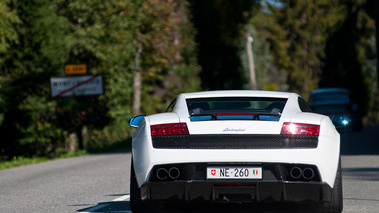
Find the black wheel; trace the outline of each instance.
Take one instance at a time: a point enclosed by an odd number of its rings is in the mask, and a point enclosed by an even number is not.
[[[135,213],[140,213],[149,212],[150,210],[150,206],[148,202],[141,199],[141,194],[140,189],[138,186],[134,169],[133,162],[131,163],[130,182],[130,207],[132,212]]]
[[[342,181],[341,161],[341,159],[340,157],[338,168],[334,186],[332,190],[332,198],[331,202],[324,202],[320,204],[319,208],[319,212],[327,212],[338,213],[342,212],[343,208],[343,200]]]

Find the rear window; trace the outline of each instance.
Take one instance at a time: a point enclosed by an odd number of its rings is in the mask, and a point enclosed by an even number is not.
[[[338,103],[349,103],[349,93],[339,92],[335,92],[333,93],[325,93],[312,95],[309,102],[311,104],[319,104],[331,102]]]
[[[225,113],[239,113],[248,112],[255,113],[264,112],[268,113],[274,110],[278,112],[282,112],[287,100],[288,99],[282,98],[270,98],[248,97],[222,97],[218,98],[205,98],[187,99],[187,104],[188,110],[190,115],[197,114],[203,114]]]

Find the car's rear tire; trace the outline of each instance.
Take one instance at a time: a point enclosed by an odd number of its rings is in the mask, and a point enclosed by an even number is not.
[[[339,161],[337,173],[334,186],[332,190],[332,198],[331,202],[323,202],[319,204],[319,211],[317,212],[327,212],[338,213],[342,212],[343,208],[343,200],[342,181],[341,161],[341,158]]]
[[[138,186],[136,176],[135,174],[133,162],[131,163],[130,182],[130,207],[132,212],[135,213],[140,213],[149,212],[150,210],[150,206],[148,201],[143,201],[141,198],[141,194],[140,189]]]

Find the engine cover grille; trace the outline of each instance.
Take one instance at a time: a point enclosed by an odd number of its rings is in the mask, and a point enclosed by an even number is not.
[[[318,136],[298,135],[281,135],[259,134],[238,135],[234,134],[223,134],[219,135],[215,134],[210,135],[184,135],[162,136],[152,136],[153,147],[159,149],[295,149],[302,149],[317,148],[318,144]]]

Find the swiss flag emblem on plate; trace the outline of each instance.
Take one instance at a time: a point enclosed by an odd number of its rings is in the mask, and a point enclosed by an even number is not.
[[[212,168],[211,173],[213,176],[216,174],[216,170],[214,169],[213,170]]]

